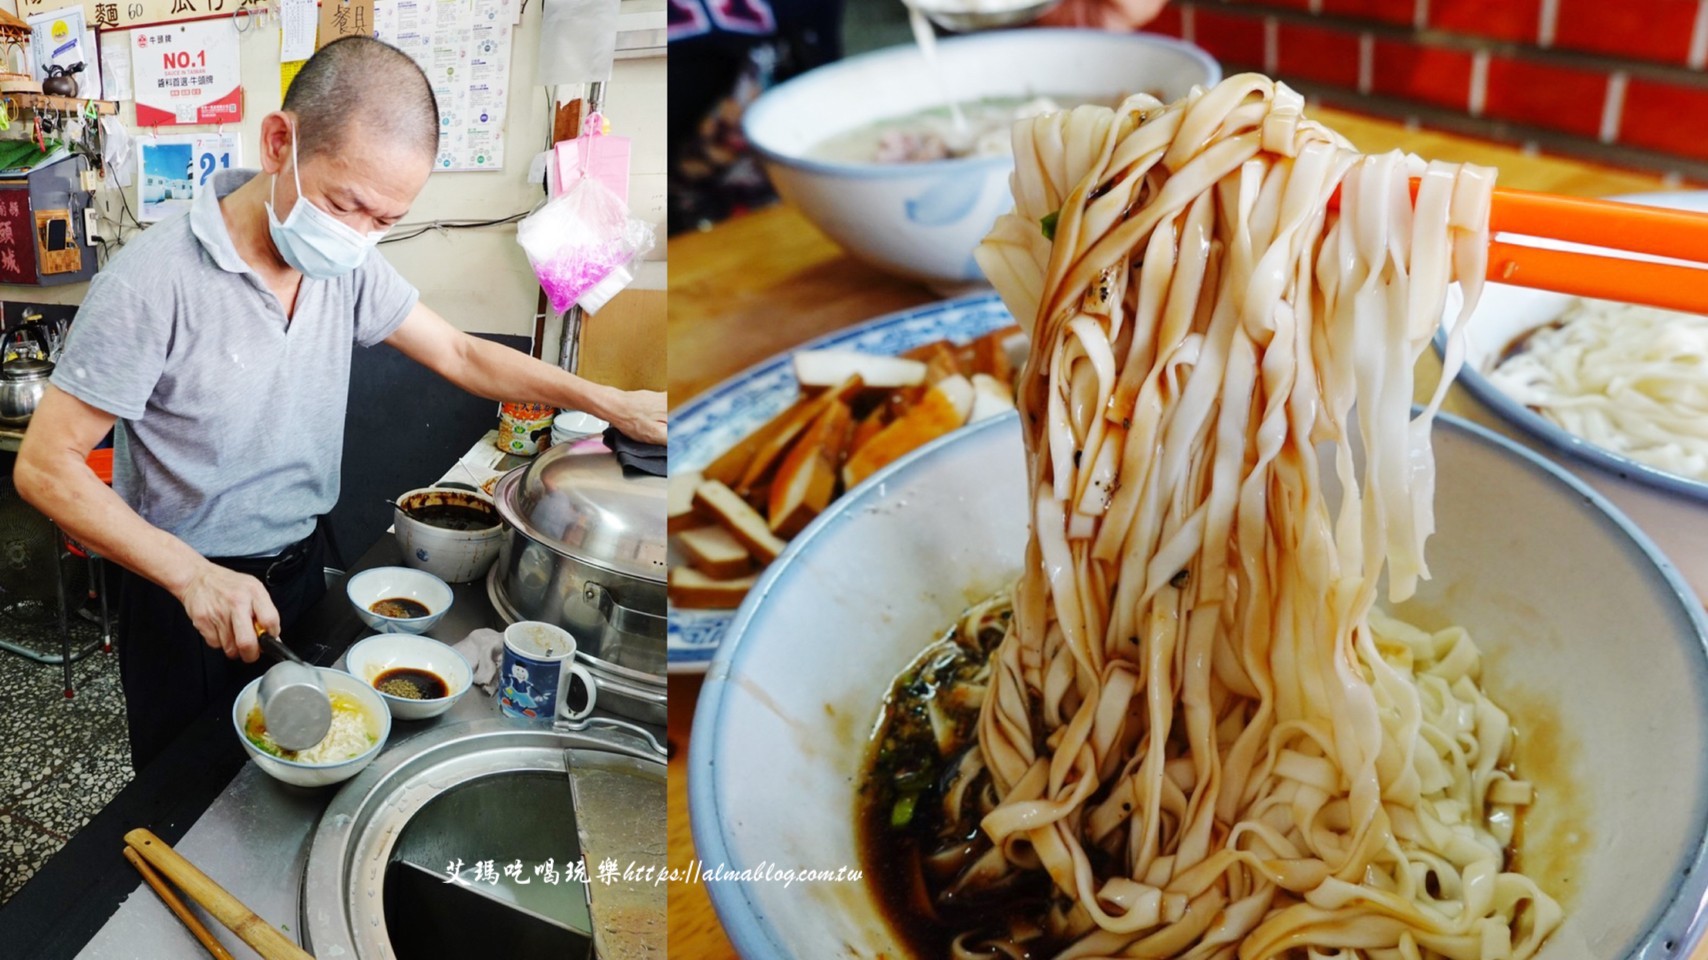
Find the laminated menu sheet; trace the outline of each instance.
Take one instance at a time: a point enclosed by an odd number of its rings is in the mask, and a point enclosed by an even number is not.
[[[514,27],[520,13],[520,0],[373,0],[376,35],[411,56],[430,78],[441,116],[440,146],[434,165],[437,171],[500,170],[504,162],[504,132]]]

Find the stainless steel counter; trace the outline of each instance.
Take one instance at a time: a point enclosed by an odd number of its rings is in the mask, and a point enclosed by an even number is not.
[[[316,789],[299,788],[274,780],[250,761],[174,848],[262,917],[285,931],[295,941],[301,941],[297,927],[299,889],[308,841],[322,813],[343,784]],[[94,960],[155,960],[206,955],[198,943],[141,882],[77,956]],[[451,611],[428,635],[448,643],[458,642],[476,628],[503,626],[490,604],[482,581],[454,586],[455,601]],[[384,751],[439,725],[501,716],[494,698],[475,687],[442,717],[427,721],[396,721]],[[228,930],[191,904],[208,928],[237,958],[254,958],[258,955]],[[340,582],[328,594],[329,600],[344,601]]]

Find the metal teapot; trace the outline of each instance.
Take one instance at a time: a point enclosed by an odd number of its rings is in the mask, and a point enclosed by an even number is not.
[[[42,83],[43,94],[66,97],[76,97],[78,93],[78,82],[73,75],[85,69],[85,63],[79,62],[67,67],[56,64],[47,67],[47,74]]]

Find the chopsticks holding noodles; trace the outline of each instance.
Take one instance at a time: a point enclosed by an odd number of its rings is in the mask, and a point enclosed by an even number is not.
[[[1492,198],[1487,280],[1574,295],[1708,314],[1708,214],[1611,200],[1580,198],[1496,187]],[[1596,250],[1566,249],[1516,242],[1508,237],[1523,237],[1591,247]],[[1412,180],[1414,198],[1419,183]],[[1338,191],[1330,205],[1338,206]],[[1656,261],[1655,256],[1678,262]]]
[[[130,830],[125,836],[127,855],[134,852],[152,868],[176,884],[189,897],[256,951],[265,960],[315,960],[311,956],[146,828]],[[190,930],[213,953],[217,944],[210,944],[205,927],[197,934],[197,923]],[[180,917],[189,925],[192,918],[186,910]],[[221,949],[213,955],[231,957]]]

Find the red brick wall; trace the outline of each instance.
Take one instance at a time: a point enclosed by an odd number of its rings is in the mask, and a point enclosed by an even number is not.
[[[1195,41],[1219,58],[1230,72],[1245,69],[1265,71],[1332,105],[1477,134],[1539,149],[1704,181],[1708,173],[1708,0],[1177,0],[1149,29]]]

